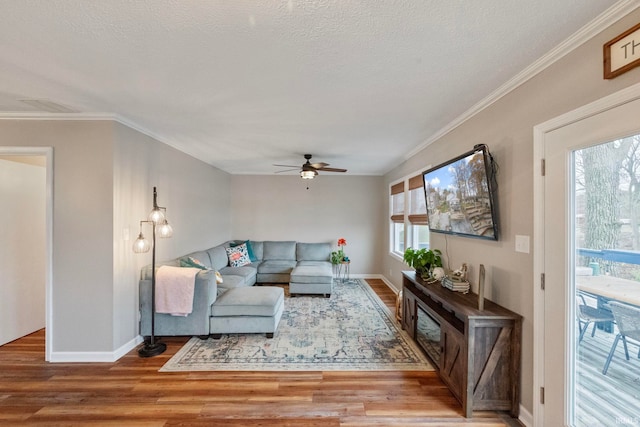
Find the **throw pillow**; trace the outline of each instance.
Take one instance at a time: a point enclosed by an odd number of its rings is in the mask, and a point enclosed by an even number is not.
[[[187,258],[182,258],[180,261],[180,266],[183,267],[191,267],[198,268],[204,270],[211,270],[201,262],[198,260],[192,257],[185,257]]]
[[[241,244],[241,245],[234,247],[225,248],[226,250],[229,261],[229,265],[232,267],[239,267],[250,264],[251,261],[248,255],[247,250],[246,244]]]
[[[245,244],[247,248],[247,253],[251,262],[254,262],[259,261],[258,260],[253,251],[253,249],[249,240],[245,240],[247,241],[240,241],[232,242],[230,243],[230,247],[236,247]]]

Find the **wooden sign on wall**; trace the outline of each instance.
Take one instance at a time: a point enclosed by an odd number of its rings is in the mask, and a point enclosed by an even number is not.
[[[632,28],[603,45],[604,55],[604,79],[612,79],[626,72],[640,64],[640,23]]]

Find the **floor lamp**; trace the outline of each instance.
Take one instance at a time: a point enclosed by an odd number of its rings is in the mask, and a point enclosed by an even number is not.
[[[166,343],[156,342],[155,335],[155,302],[156,280],[156,237],[158,233],[161,238],[168,238],[172,236],[173,231],[165,216],[166,208],[157,205],[157,195],[156,186],[153,189],[153,209],[149,215],[148,220],[140,221],[140,230],[139,235],[133,246],[134,253],[145,253],[152,249],[152,260],[151,299],[151,334],[149,340],[145,340],[144,344],[138,351],[139,357],[152,357],[163,353],[166,349]],[[150,223],[152,227],[153,236],[151,245],[145,238],[142,232],[142,227],[144,223]]]

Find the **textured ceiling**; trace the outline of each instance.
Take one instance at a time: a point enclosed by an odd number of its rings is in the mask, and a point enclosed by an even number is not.
[[[237,0],[233,1],[135,0],[0,0],[0,112],[38,111],[20,99],[47,99],[81,113],[111,113],[169,144],[230,173],[272,174],[279,169],[273,163],[303,164],[303,153],[314,153],[314,160],[349,169],[350,174],[381,175],[402,162],[405,156],[613,4],[603,0],[379,0]]]

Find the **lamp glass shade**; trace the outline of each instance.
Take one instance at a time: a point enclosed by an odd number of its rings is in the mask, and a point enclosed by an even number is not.
[[[164,238],[168,238],[172,236],[173,232],[173,230],[171,226],[165,218],[162,223],[159,225],[158,229],[158,233],[159,237]]]
[[[136,253],[145,253],[149,251],[151,247],[151,245],[149,241],[145,239],[142,233],[140,233],[138,237],[135,241],[133,247],[133,251]]]
[[[157,207],[153,209],[149,215],[148,219],[157,225],[158,224],[162,223],[163,220],[165,220],[165,215],[163,211],[159,208],[157,208]]]
[[[302,179],[313,179],[317,173],[316,171],[308,170],[303,170],[305,171],[301,171],[300,175]]]

